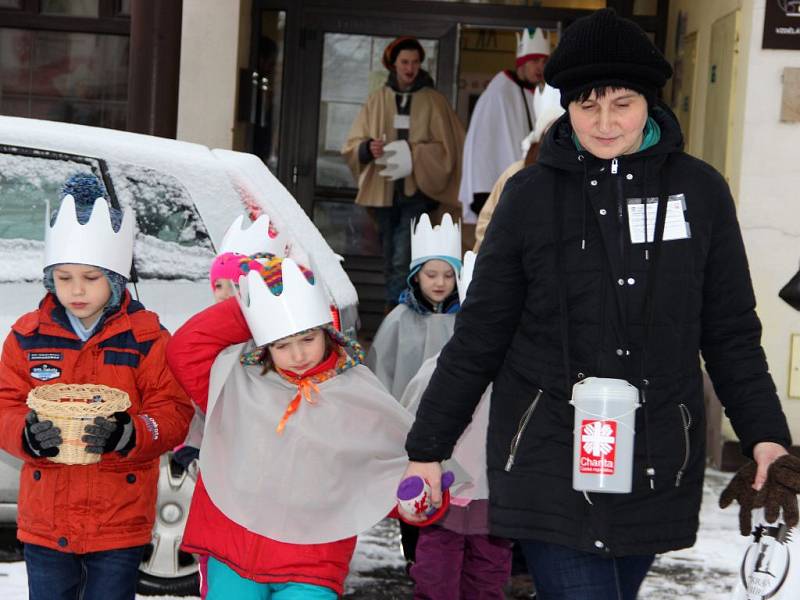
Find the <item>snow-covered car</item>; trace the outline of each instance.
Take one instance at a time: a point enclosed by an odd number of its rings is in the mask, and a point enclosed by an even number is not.
[[[313,266],[324,283],[339,314],[342,329],[356,329],[357,294],[341,266],[341,258],[335,255],[298,204],[256,156],[225,150],[212,150],[202,145],[118,131],[62,123],[0,116],[0,344],[18,317],[34,308],[44,293],[41,281],[46,203],[57,206],[59,189],[67,177],[77,172],[93,173],[102,180],[113,205],[134,207],[137,221],[134,260],[137,281],[129,286],[147,308],[155,311],[170,331],[213,301],[207,271],[225,230],[238,214],[266,211],[277,228],[288,232],[302,252],[314,257]],[[197,564],[193,557],[179,549],[197,468],[180,469],[165,456],[162,461],[155,526],[151,545],[140,568],[140,592],[183,594],[197,588]],[[15,525],[20,461],[0,451],[0,525]]]

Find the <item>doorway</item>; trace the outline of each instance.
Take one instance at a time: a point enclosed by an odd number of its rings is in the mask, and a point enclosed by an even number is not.
[[[709,84],[706,98],[703,152],[702,158],[713,166],[729,180],[731,171],[728,167],[732,109],[734,98],[733,93],[736,77],[736,61],[738,54],[738,37],[740,11],[737,10],[715,21],[712,26],[709,61]]]
[[[344,265],[359,293],[362,330],[375,330],[383,317],[384,299],[381,249],[376,226],[365,209],[353,203],[358,188],[339,151],[353,121],[369,93],[383,85],[388,74],[379,61],[385,45],[399,35],[415,35],[426,49],[425,69],[431,73],[437,89],[450,101],[466,127],[473,105],[488,82],[500,69],[513,68],[516,48],[515,34],[524,28],[542,27],[556,37],[563,26],[605,4],[638,21],[659,40],[665,37],[657,15],[633,12],[639,4],[623,0],[596,0],[502,1],[474,3],[420,0],[253,0],[251,66],[242,76],[239,95],[252,98],[243,112],[250,121],[250,150],[259,155],[305,209],[334,250],[345,258]],[[667,0],[652,0],[660,15],[666,8]],[[257,146],[258,138],[269,143]]]

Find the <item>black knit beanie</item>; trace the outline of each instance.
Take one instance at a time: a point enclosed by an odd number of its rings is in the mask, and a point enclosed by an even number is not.
[[[613,9],[601,9],[588,16],[578,19],[564,31],[562,38],[546,64],[544,74],[546,82],[561,91],[561,104],[565,108],[585,91],[605,86],[632,89],[644,95],[651,107],[659,91],[672,75],[672,68],[641,27],[632,21],[617,16]]]

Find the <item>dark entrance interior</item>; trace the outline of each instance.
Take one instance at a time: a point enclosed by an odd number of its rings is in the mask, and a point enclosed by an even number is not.
[[[241,73],[239,119],[248,124],[248,150],[260,156],[309,213],[335,251],[345,257],[345,267],[358,290],[363,334],[375,331],[383,315],[383,275],[377,230],[366,210],[353,204],[357,186],[339,152],[351,124],[368,94],[385,83],[386,73],[379,61],[385,44],[398,35],[414,35],[422,41],[427,53],[425,68],[433,75],[437,87],[450,101],[466,125],[478,95],[497,70],[514,66],[515,33],[525,27],[543,27],[557,40],[561,30],[577,18],[603,6],[612,6],[621,14],[637,20],[663,49],[669,0],[513,0],[477,3],[411,0],[253,0],[250,68]]]

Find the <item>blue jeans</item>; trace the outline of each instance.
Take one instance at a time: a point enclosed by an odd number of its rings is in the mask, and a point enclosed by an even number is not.
[[[28,578],[29,600],[131,600],[135,598],[138,570],[144,551],[144,546],[82,554],[66,553],[40,546],[26,543],[23,548]]]
[[[635,600],[639,589],[654,559],[654,555],[630,556],[613,558],[580,551],[554,544],[528,540],[520,540],[519,542],[537,591],[537,600]]]
[[[259,583],[240,576],[232,569],[225,564],[209,556],[208,565],[208,577],[209,587],[206,600],[336,600],[337,594],[331,589],[326,587],[302,583]]]
[[[410,224],[413,219],[417,219],[428,210],[436,206],[434,202],[419,194],[412,197],[406,197],[395,190],[392,207],[375,207],[373,213],[377,221],[384,259],[384,274],[386,285],[386,301],[388,305],[396,305],[401,292],[406,288],[406,279],[408,275],[411,258],[411,241]]]

